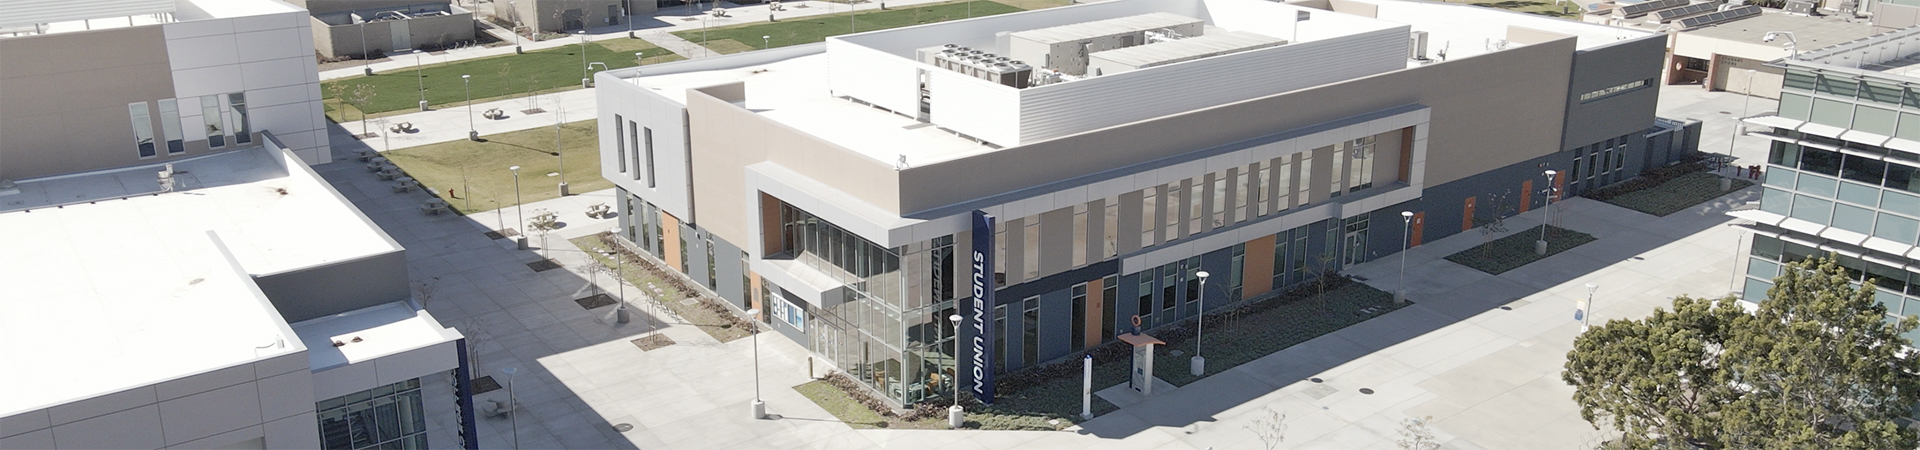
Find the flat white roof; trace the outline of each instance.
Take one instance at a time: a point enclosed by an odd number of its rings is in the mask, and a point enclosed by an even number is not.
[[[28,36],[163,24],[177,22],[221,18],[229,18],[292,12],[301,12],[306,10],[278,0],[118,0],[110,2],[96,1],[0,0],[0,38]]]
[[[1286,41],[1282,39],[1255,33],[1239,31],[1221,31],[1188,38],[1090,53],[1090,58],[1096,58],[1136,67],[1212,54],[1278,45]]]
[[[739,81],[745,81],[746,101],[741,106],[771,120],[787,125],[888,164],[895,164],[903,154],[912,166],[992,151],[990,147],[914,119],[832,96],[827,87],[828,55],[822,52],[763,64],[737,68],[643,76],[629,81],[684,104],[687,89]]]
[[[1429,32],[1428,57],[1434,58],[1439,50],[1446,49],[1449,60],[1499,51],[1499,42],[1506,40],[1509,26],[1575,36],[1577,49],[1587,49],[1606,45],[1623,40],[1649,36],[1650,32],[1471,5],[1405,0],[1352,0],[1378,6],[1377,19],[1407,24],[1415,31]],[[1508,48],[1520,46],[1509,42]]]
[[[441,326],[427,311],[415,309],[407,302],[393,302],[329,316],[311,319],[290,325],[308,349],[309,365],[317,370],[364,362],[461,338],[457,331]],[[333,342],[341,342],[340,346],[334,346]]]
[[[265,147],[232,151],[175,163],[183,190],[154,195],[157,166],[22,181],[19,194],[0,196],[0,204],[14,205],[0,215],[0,226],[10,237],[0,241],[0,279],[0,362],[19,370],[0,371],[0,417],[298,351],[297,337],[285,331],[286,325],[247,275],[272,273],[399,249],[308,169],[282,165],[301,163],[292,155]],[[209,232],[232,254],[231,264]]]
[[[1043,43],[1053,43],[1077,41],[1091,38],[1185,25],[1204,21],[1200,19],[1162,12],[1144,14],[1080,23],[1012,33],[1012,36]]]

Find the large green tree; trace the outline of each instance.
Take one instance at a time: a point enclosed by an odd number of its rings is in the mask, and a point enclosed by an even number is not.
[[[1628,448],[1915,448],[1916,433],[1897,424],[1920,399],[1920,358],[1904,357],[1911,343],[1901,335],[1916,328],[1912,316],[1896,323],[1886,321],[1886,308],[1874,301],[1871,281],[1855,288],[1849,273],[1831,257],[1792,263],[1754,312],[1748,313],[1730,297],[1717,300],[1676,297],[1672,311],[1662,309],[1642,320],[1615,320],[1580,335],[1568,357],[1562,378],[1576,389],[1573,399],[1581,405],[1583,418],[1599,427],[1604,422],[1623,433],[1622,446]]]

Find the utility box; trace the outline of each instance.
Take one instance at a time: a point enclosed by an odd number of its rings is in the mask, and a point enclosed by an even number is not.
[[[1154,349],[1166,343],[1148,335],[1140,334],[1137,330],[1133,333],[1120,335],[1118,339],[1133,345],[1132,364],[1130,371],[1129,387],[1144,397],[1151,397],[1154,380],[1153,367]]]

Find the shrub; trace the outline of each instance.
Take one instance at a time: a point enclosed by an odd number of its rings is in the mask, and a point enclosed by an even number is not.
[[[835,371],[828,374],[825,379],[829,384],[842,390],[857,402],[865,406],[882,417],[894,417],[895,415],[888,403],[872,396],[857,381],[841,372]]]

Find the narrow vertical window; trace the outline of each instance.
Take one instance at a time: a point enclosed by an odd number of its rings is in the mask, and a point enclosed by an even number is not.
[[[1283,211],[1292,207],[1290,203],[1294,189],[1291,183],[1293,176],[1292,156],[1284,156],[1277,158],[1278,162],[1274,170],[1275,186],[1274,212]],[[1304,196],[1300,198],[1304,201]]]
[[[1180,269],[1181,263],[1176,262],[1161,267],[1163,277],[1161,285],[1162,294],[1160,307],[1162,315],[1156,324],[1170,321],[1178,317],[1176,307],[1179,301],[1180,276],[1182,272]]]
[[[627,154],[627,134],[621,129],[625,124],[624,117],[616,113],[614,123],[616,127],[614,134],[616,138],[616,159],[618,159],[618,173],[627,173],[628,167],[626,156]]]
[[[1187,198],[1188,220],[1187,235],[1199,234],[1203,228],[1202,222],[1206,216],[1204,190],[1207,185],[1206,176],[1202,175],[1189,180],[1187,184],[1188,200]]]
[[[1237,223],[1248,219],[1248,202],[1250,198],[1249,185],[1252,171],[1258,164],[1240,168],[1235,180],[1233,196],[1233,221]]]
[[[1110,258],[1117,255],[1117,227],[1119,219],[1119,196],[1107,197],[1103,203],[1105,219],[1102,223],[1104,240],[1100,259]]]
[[[645,179],[649,188],[656,188],[656,181],[654,147],[653,133],[650,128],[645,128],[643,132],[645,152],[645,164],[646,170]]]
[[[1256,211],[1257,215],[1263,217],[1272,211],[1269,204],[1272,199],[1272,195],[1270,191],[1272,178],[1271,173],[1272,165],[1270,161],[1261,161],[1255,165],[1257,184],[1257,190],[1255,194]]]
[[[996,373],[1004,373],[1006,368],[1005,348],[1007,344],[1008,331],[1006,326],[1007,318],[1007,305],[999,305],[994,307],[994,328],[1001,335],[995,340],[994,357],[994,369]]]
[[[167,154],[178,154],[184,152],[183,137],[183,131],[179,119],[178,102],[174,99],[162,99],[158,102],[161,119],[161,128],[166,142]]]
[[[633,180],[641,180],[642,172],[640,168],[642,164],[641,149],[641,142],[639,136],[640,127],[633,121],[626,122],[627,132],[627,140],[633,144],[628,152],[633,165],[633,170],[631,174]]]
[[[1074,205],[1071,257],[1071,266],[1076,268],[1087,264],[1087,258],[1089,246],[1088,225],[1088,217],[1089,205],[1085,203]]]
[[[1231,209],[1228,196],[1228,176],[1224,172],[1216,175],[1212,184],[1213,191],[1210,205],[1211,225],[1208,229],[1223,227],[1229,219],[1226,214]]]
[[[1229,302],[1239,299],[1244,282],[1243,278],[1245,258],[1245,244],[1240,244],[1233,247],[1232,257],[1229,269],[1228,297],[1222,300]],[[1218,305],[1224,303],[1215,303]]]
[[[704,241],[707,263],[707,282],[709,289],[717,291],[717,265],[715,261],[716,257],[714,247],[714,242],[709,238]]]
[[[1070,334],[1070,351],[1077,351],[1085,347],[1086,343],[1085,335],[1086,329],[1087,301],[1087,287],[1085,282],[1072,286],[1070,303],[1072,308]]]
[[[1114,329],[1115,323],[1113,316],[1117,311],[1117,276],[1108,276],[1103,279],[1101,299],[1103,307],[1101,310],[1105,317],[1099,317],[1102,331],[1102,341],[1113,338],[1116,334]]]
[[[1136,314],[1141,320],[1142,324],[1152,323],[1146,319],[1151,319],[1154,294],[1154,281],[1157,276],[1157,270],[1149,269],[1138,274],[1139,285],[1137,290],[1138,294],[1138,300]]]
[[[997,255],[994,259],[995,266],[994,270],[997,284],[1004,285],[1007,278],[1007,272],[1006,268],[1007,262],[1011,257],[1007,253],[1007,229],[1006,222],[1002,221],[995,221],[994,225],[995,231],[995,239],[994,243],[995,247],[994,254]]]
[[[252,142],[244,93],[233,93],[228,95],[229,103],[232,114],[232,127],[235,144],[244,144]]]
[[[1358,191],[1372,187],[1373,177],[1373,172],[1377,159],[1374,151],[1375,137],[1369,136],[1355,141],[1351,152],[1352,164],[1352,173],[1350,178],[1352,186],[1351,191]]]
[[[1288,252],[1290,239],[1290,231],[1283,231],[1276,235],[1272,264],[1273,274],[1273,279],[1272,286],[1276,289],[1287,285],[1287,262],[1290,258]]]
[[[1159,220],[1157,214],[1158,200],[1160,187],[1151,187],[1142,191],[1143,205],[1141,211],[1142,226],[1141,248],[1146,248],[1155,245],[1156,241],[1155,234]]]
[[[1026,218],[1023,233],[1023,272],[1022,281],[1032,280],[1038,278],[1040,274],[1039,260],[1040,248],[1040,231],[1041,215],[1035,215]]]
[[[1181,181],[1176,181],[1167,185],[1163,208],[1165,212],[1165,222],[1164,241],[1170,242],[1180,238],[1179,231],[1180,220],[1183,213],[1179,205],[1185,198],[1182,194],[1188,187]]]
[[[1297,164],[1298,176],[1297,200],[1299,205],[1305,205],[1312,202],[1312,197],[1310,196],[1311,188],[1313,183],[1311,173],[1312,159],[1313,157],[1312,152],[1302,152]]]
[[[1189,315],[1198,313],[1200,305],[1199,299],[1201,295],[1200,286],[1197,275],[1200,270],[1200,259],[1197,255],[1188,260],[1185,266],[1186,271],[1183,275],[1186,285],[1186,293],[1183,306],[1188,311]]]
[[[128,103],[131,125],[135,135],[135,142],[140,158],[148,158],[156,156],[157,152],[154,141],[149,109],[145,102]]]
[[[1347,154],[1351,144],[1346,141],[1334,146],[1329,156],[1331,168],[1329,175],[1327,191],[1330,197],[1339,197],[1344,191],[1343,181],[1342,179],[1345,160],[1349,157]]]
[[[205,133],[207,137],[209,148],[217,148],[226,146],[224,127],[218,100],[216,95],[208,95],[201,98],[202,115],[204,124],[206,128]]]

